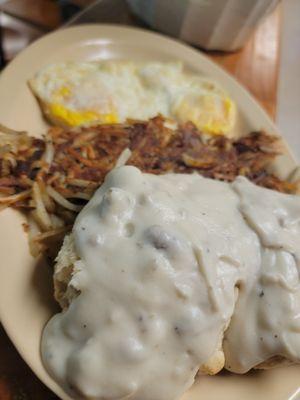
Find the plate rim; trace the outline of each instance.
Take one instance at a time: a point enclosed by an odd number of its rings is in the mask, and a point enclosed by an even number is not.
[[[231,86],[234,86],[249,103],[259,112],[270,128],[272,132],[282,138],[289,158],[291,158],[296,166],[297,162],[291,150],[280,133],[275,123],[251,93],[227,71],[206,56],[200,49],[194,48],[183,42],[160,33],[155,32],[145,29],[118,24],[100,23],[98,24],[94,23],[92,24],[86,24],[64,27],[49,33],[35,41],[15,57],[4,69],[0,75],[0,89],[10,77],[28,55],[33,52],[34,53],[44,46],[48,42],[55,40],[67,32],[78,32],[87,30],[89,31],[93,29],[101,35],[108,37],[114,32],[115,34],[125,32],[130,35],[131,34],[141,33],[151,39],[158,39],[171,46],[176,46],[179,51],[184,51],[186,54],[199,59],[199,64],[204,63],[210,66],[227,80]],[[4,307],[0,303],[0,319],[4,329],[20,355],[36,376],[49,388],[56,394],[65,399],[70,399],[65,394],[51,378],[45,379],[40,370],[36,370],[23,350],[23,346],[15,338],[14,331],[10,328],[10,324],[6,322],[10,317],[3,312]],[[159,40],[157,46],[159,47]]]

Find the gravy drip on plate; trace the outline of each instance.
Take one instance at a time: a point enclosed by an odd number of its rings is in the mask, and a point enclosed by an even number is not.
[[[92,399],[172,400],[177,398],[192,385],[197,369],[206,362],[219,350],[225,330],[223,345],[227,369],[241,373],[277,354],[300,361],[300,292],[299,287],[300,229],[299,225],[300,207],[299,198],[260,188],[240,176],[232,184],[206,179],[196,175],[169,174],[162,176],[144,174],[134,167],[125,166],[114,170],[108,175],[104,183],[77,218],[73,231],[76,251],[80,259],[75,264],[70,284],[80,292],[67,309],[51,319],[44,331],[42,342],[42,357],[48,372],[72,395]]]

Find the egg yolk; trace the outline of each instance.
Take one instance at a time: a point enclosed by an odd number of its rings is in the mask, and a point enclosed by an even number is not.
[[[223,101],[223,105],[224,117],[219,119],[218,118],[209,120],[208,121],[202,128],[203,130],[208,132],[212,134],[224,134],[224,133],[229,131],[232,127],[232,121],[234,120],[232,115],[234,112],[234,105],[230,99],[226,97]]]
[[[69,96],[71,93],[71,91],[69,87],[63,86],[61,87],[54,92],[54,96],[57,100],[58,99],[62,97],[65,98]]]
[[[49,114],[56,118],[59,122],[71,127],[87,124],[94,122],[104,123],[108,124],[113,123],[118,123],[118,116],[114,113],[101,114],[94,111],[85,110],[81,111],[75,111],[67,108],[59,103],[54,103],[49,105]]]
[[[206,95],[206,96],[196,98],[198,99],[190,98],[183,99],[176,107],[174,114],[181,122],[192,121],[197,127],[199,129],[208,133],[217,135],[220,134],[225,134],[232,129],[232,126],[234,122],[235,105],[228,97],[216,100],[213,96]]]

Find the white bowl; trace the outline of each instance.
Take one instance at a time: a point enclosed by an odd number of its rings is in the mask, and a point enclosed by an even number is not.
[[[242,47],[255,28],[262,20],[267,15],[271,12],[280,0],[172,0],[128,0],[129,4],[137,15],[151,26],[159,31],[184,40],[191,44],[211,50],[233,51]]]

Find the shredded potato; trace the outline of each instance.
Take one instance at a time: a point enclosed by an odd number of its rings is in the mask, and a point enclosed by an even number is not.
[[[36,217],[36,219],[43,230],[46,231],[52,229],[52,224],[51,219],[46,209],[46,206],[43,200],[41,191],[38,182],[33,183],[32,194],[35,206],[35,210],[34,214]]]
[[[0,197],[0,203],[3,203],[1,204],[9,206],[19,201],[23,200],[27,198],[31,195],[31,189],[9,196]]]
[[[49,253],[53,256],[60,245],[64,235],[70,230],[77,214],[87,202],[112,168],[127,164],[134,165],[145,172],[159,174],[168,172],[183,173],[196,172],[210,178],[231,181],[238,175],[243,175],[259,185],[283,192],[292,193],[297,191],[297,184],[281,180],[268,172],[268,166],[279,153],[277,139],[262,132],[255,132],[234,141],[221,136],[207,137],[201,134],[192,123],[175,126],[159,115],[148,121],[129,121],[123,124],[111,124],[71,130],[55,127],[50,128],[45,137],[39,139],[31,136],[25,132],[12,130],[0,124],[0,210],[10,206],[24,211],[28,216],[28,226],[29,246],[32,255],[36,256],[43,252]]]
[[[66,199],[61,195],[54,189],[51,186],[47,186],[46,191],[47,189],[48,194],[55,200],[57,204],[59,204],[63,207],[71,211],[79,212],[82,208],[82,206],[76,205],[72,203]]]
[[[129,148],[125,148],[117,160],[115,166],[115,168],[117,168],[125,165],[130,158],[132,154]]]

